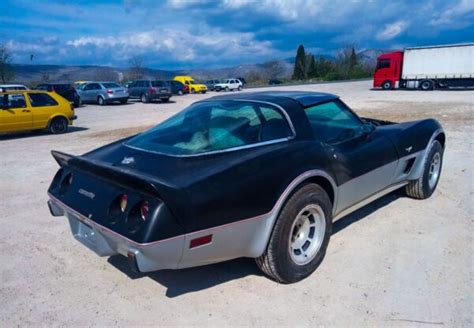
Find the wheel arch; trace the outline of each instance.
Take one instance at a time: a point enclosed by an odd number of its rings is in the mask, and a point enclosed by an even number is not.
[[[59,117],[66,119],[68,123],[68,125],[71,123],[68,117],[65,115],[61,113],[56,113],[51,116],[50,117],[47,124],[47,128],[49,128],[51,124],[52,121],[57,118],[61,118]]]
[[[258,234],[258,238],[255,238],[253,244],[249,247],[247,256],[252,257],[257,257],[261,256],[267,247],[277,219],[281,211],[288,200],[300,187],[308,183],[314,183],[319,185],[327,192],[332,204],[332,215],[334,215],[337,203],[337,186],[334,179],[326,172],[322,170],[316,169],[304,172],[291,181],[283,191],[270,212],[264,215],[263,215],[265,223],[259,228],[261,229]]]

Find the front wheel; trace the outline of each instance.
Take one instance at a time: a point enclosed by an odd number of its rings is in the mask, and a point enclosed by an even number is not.
[[[388,90],[392,89],[392,85],[391,81],[384,81],[382,84],[382,89],[387,90]]]
[[[168,102],[169,102],[170,98],[161,98],[161,101],[165,103]]]
[[[97,101],[98,105],[103,106],[105,105],[105,101],[103,97],[98,97]]]
[[[68,121],[63,117],[55,117],[51,122],[49,126],[49,129],[50,133],[55,134],[61,134],[67,132],[68,128]]]
[[[296,191],[287,202],[278,217],[267,247],[263,255],[256,259],[257,264],[261,270],[274,280],[283,283],[294,283],[307,277],[316,270],[324,258],[331,234],[332,224],[332,204],[326,192],[317,184],[306,184]]]
[[[444,150],[442,146],[439,142],[435,140],[432,144],[428,152],[427,158],[424,164],[423,172],[420,178],[412,181],[406,186],[405,191],[407,195],[413,198],[420,199],[424,199],[428,198],[432,195],[436,188],[439,181],[440,176],[442,167],[443,156]]]
[[[149,101],[149,100],[146,94],[142,94],[141,97],[141,102],[144,103],[148,103]]]

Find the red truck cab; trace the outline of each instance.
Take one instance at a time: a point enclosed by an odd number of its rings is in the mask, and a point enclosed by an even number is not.
[[[380,55],[377,59],[377,63],[373,78],[373,87],[378,88],[389,89],[398,88],[401,76],[402,71],[403,57],[403,52],[399,51],[394,52]]]

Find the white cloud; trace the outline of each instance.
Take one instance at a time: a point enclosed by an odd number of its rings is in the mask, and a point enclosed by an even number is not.
[[[430,25],[434,26],[438,26],[442,28],[451,27],[463,27],[469,25],[473,23],[474,15],[474,0],[461,0],[460,2],[444,11],[430,20]]]
[[[79,49],[87,49],[91,51],[106,51],[114,53],[115,58],[124,60],[135,54],[151,54],[156,56],[171,57],[178,61],[187,61],[204,62],[210,60],[218,61],[223,59],[227,60],[245,57],[263,58],[279,53],[272,46],[271,41],[260,41],[256,39],[253,33],[228,32],[216,30],[207,30],[198,34],[191,29],[184,29],[179,30],[164,29],[135,33],[130,33],[117,36],[89,37],[81,37],[67,41],[66,45]]]
[[[383,30],[377,34],[376,38],[379,40],[390,40],[396,37],[402,33],[403,32],[404,32],[408,25],[406,21],[398,21],[385,25],[385,26]]]

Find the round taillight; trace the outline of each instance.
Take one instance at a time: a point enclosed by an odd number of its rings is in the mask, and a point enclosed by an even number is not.
[[[145,220],[147,219],[149,212],[149,205],[147,201],[145,201],[141,204],[140,209],[140,214],[142,219]]]
[[[73,179],[73,177],[72,173],[69,173],[63,178],[60,184],[60,186],[59,191],[62,196],[67,190],[72,183]]]
[[[120,196],[120,208],[121,212],[125,212],[127,205],[128,200],[128,196],[124,194]]]

